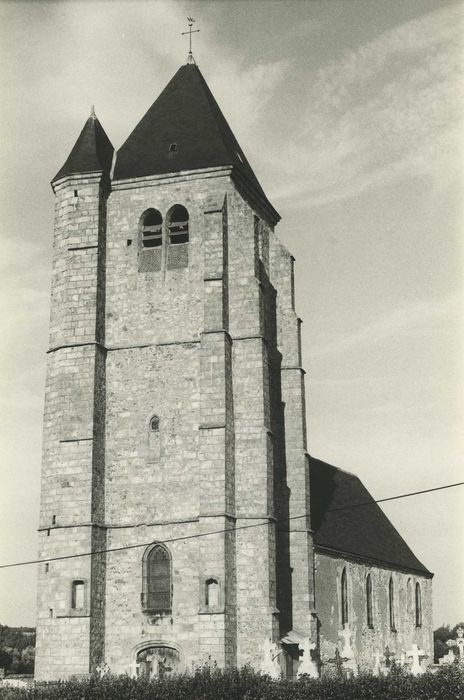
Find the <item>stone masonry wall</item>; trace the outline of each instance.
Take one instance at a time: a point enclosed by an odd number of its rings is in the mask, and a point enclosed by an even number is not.
[[[271,420],[267,343],[253,211],[237,192],[229,178],[192,176],[160,179],[145,183],[116,183],[108,203],[108,246],[106,280],[107,411],[106,434],[106,519],[109,548],[130,540],[146,544],[181,534],[234,529],[234,523],[271,522],[255,529],[238,531],[235,537],[224,532],[168,546],[173,560],[173,615],[150,618],[140,606],[142,548],[107,557],[106,659],[113,671],[128,670],[140,645],[163,644],[178,648],[184,665],[213,658],[221,665],[251,662],[260,667],[262,642],[266,637],[279,638],[276,613],[273,453],[269,435]],[[162,250],[159,271],[140,264],[140,218],[149,207],[159,210],[164,220],[174,203],[187,207],[189,218],[188,267],[171,270],[164,262],[169,256]],[[205,581],[211,577],[219,582],[219,603],[213,611],[205,606]],[[149,419],[153,415],[160,417],[159,445],[155,455],[149,447]]]
[[[136,652],[153,645],[165,645],[178,651],[183,668],[212,659],[222,666],[250,663],[260,669],[264,640],[276,641],[292,625],[292,585],[297,594],[297,616],[305,626],[312,606],[307,525],[276,530],[275,518],[289,513],[287,478],[307,499],[304,410],[298,324],[293,307],[293,288],[287,284],[291,257],[276,240],[271,228],[239,193],[229,177],[219,172],[113,184],[109,198],[99,178],[71,178],[57,190],[57,206],[50,351],[47,383],[41,523],[42,556],[71,552],[132,547],[76,560],[53,563],[39,575],[39,608],[38,677],[49,678],[87,672],[105,659],[114,673],[134,673]],[[172,558],[172,611],[154,616],[144,611],[141,604],[143,557],[149,544],[165,541]],[[185,206],[189,214],[189,240],[178,257],[168,244],[167,218],[174,204]],[[142,247],[142,217],[149,207],[159,210],[164,220],[164,244],[154,255]],[[85,581],[86,601],[79,614],[70,607],[72,580]],[[218,596],[212,607],[206,600],[206,581],[217,584]],[[281,381],[281,364],[288,370],[295,379]],[[160,422],[155,435],[150,426],[154,415]],[[285,621],[279,625],[278,596]],[[210,531],[216,534],[186,539]]]
[[[231,392],[231,341],[227,331],[227,214],[224,195],[233,189],[227,179],[194,177],[165,179],[144,186],[133,183],[116,187],[109,200],[109,227],[107,269],[107,459],[106,514],[110,547],[126,541],[152,542],[183,535],[230,528],[234,522],[233,407]],[[184,668],[213,657],[220,665],[234,664],[236,642],[234,594],[234,541],[226,533],[168,545],[173,561],[173,588],[172,615],[151,616],[141,610],[143,549],[108,556],[106,659],[113,671],[129,671],[139,645],[164,644],[178,649]],[[161,212],[164,222],[173,204],[182,204],[189,212],[188,266],[169,270],[166,237],[158,270],[140,264],[140,217],[150,207]],[[220,585],[220,603],[213,611],[205,605],[205,582],[212,576]],[[149,420],[154,414],[159,417],[159,446],[154,452],[149,445]]]
[[[281,565],[279,569],[282,592],[282,605],[288,606],[291,601],[291,607],[285,610],[285,617],[282,621],[282,636],[290,629],[295,629],[315,642],[316,634],[314,614],[313,546],[310,522],[309,477],[306,452],[306,427],[304,373],[302,366],[300,329],[301,323],[295,311],[293,268],[293,258],[273,233],[269,236],[270,244],[270,280],[276,291],[276,327],[277,347],[280,353],[280,399],[283,417],[283,433],[281,438],[284,442],[282,452],[285,461],[280,474],[282,482],[279,499],[279,517],[282,522],[279,527]]]
[[[338,556],[331,556],[317,552],[316,557],[316,603],[320,625],[320,648],[323,674],[329,668],[337,646],[342,650],[341,601],[341,575],[345,567],[347,575],[348,609],[348,621],[356,663],[360,672],[370,672],[374,669],[377,655],[380,661],[385,661],[384,653],[387,647],[397,661],[405,660],[414,643],[428,656],[422,661],[423,667],[433,662],[433,640],[431,606],[432,579],[410,573],[391,570],[366,563],[361,563]],[[373,623],[371,628],[367,623],[366,594],[366,577],[370,573],[372,582],[373,600]],[[422,603],[422,625],[418,628],[415,623],[415,603],[414,594],[416,581],[420,583]],[[389,606],[389,576],[393,577],[395,630],[390,629]]]
[[[54,248],[51,303],[50,344],[47,365],[44,423],[39,557],[44,558],[91,551],[95,538],[102,543],[97,521],[103,519],[104,421],[104,373],[103,328],[106,183],[102,182],[99,174],[64,179],[56,184]],[[47,563],[39,567],[36,677],[51,679],[77,673],[87,673],[103,656],[102,636],[104,609],[102,595],[97,607],[94,602],[95,592],[101,591],[105,573],[101,562],[95,556]],[[83,581],[85,604],[78,609],[73,608],[71,597],[73,581]]]

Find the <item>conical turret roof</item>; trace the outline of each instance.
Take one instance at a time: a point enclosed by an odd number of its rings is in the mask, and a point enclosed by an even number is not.
[[[195,63],[189,63],[180,68],[118,151],[114,173],[114,180],[135,178],[227,165],[240,174],[267,205],[271,207],[276,219],[280,218],[268,201],[253,171],[199,69]]]
[[[109,175],[111,170],[114,149],[102,126],[92,110],[92,114],[87,120],[78,138],[65,163],[53,179],[52,182],[68,175],[102,171],[104,173]]]

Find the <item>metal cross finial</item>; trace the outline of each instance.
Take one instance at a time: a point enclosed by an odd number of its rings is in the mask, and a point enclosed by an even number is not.
[[[189,52],[187,60],[187,64],[195,64],[195,61],[193,57],[192,50],[192,33],[196,33],[201,30],[193,30],[192,27],[195,21],[192,17],[187,17],[189,29],[185,32],[182,32],[182,36],[183,35],[189,34]]]
[[[91,118],[96,119],[95,106],[93,105],[91,105],[91,115],[90,113]]]

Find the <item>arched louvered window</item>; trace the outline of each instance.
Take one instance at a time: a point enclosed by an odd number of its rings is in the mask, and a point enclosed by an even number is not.
[[[371,576],[372,575],[368,574],[366,580],[366,609],[367,623],[368,627],[373,628],[373,602],[372,585],[372,581]]]
[[[390,577],[389,584],[389,611],[390,627],[392,631],[396,631],[395,620],[395,610],[394,589],[394,585],[392,577]]]
[[[174,245],[184,243],[188,243],[189,239],[189,215],[187,209],[179,204],[173,207],[170,213],[168,221],[169,239],[169,244]]]
[[[163,221],[160,212],[151,208],[144,213],[142,220],[142,246],[145,250],[162,246],[162,225]]]
[[[421,589],[420,584],[416,581],[415,590],[415,623],[416,627],[422,627],[422,612],[421,593]]]
[[[156,544],[145,551],[143,566],[143,579],[142,606],[145,611],[154,613],[171,612],[172,588],[172,569],[170,553],[164,545]]]
[[[159,422],[159,417],[155,415],[153,415],[150,420],[149,425],[149,430],[152,432],[158,432],[159,430],[159,426],[160,420]]]
[[[347,578],[346,569],[344,568],[342,572],[341,581],[341,622],[343,626],[348,623],[348,601]]]

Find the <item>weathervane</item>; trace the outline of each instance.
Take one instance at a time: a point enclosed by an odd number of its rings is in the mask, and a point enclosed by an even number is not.
[[[182,36],[183,35],[189,34],[189,52],[187,60],[188,65],[189,64],[195,64],[195,61],[193,57],[192,50],[192,33],[195,33],[201,31],[199,30],[193,30],[192,28],[193,24],[195,21],[193,18],[189,17],[187,19],[189,28],[187,32],[182,32]]]

